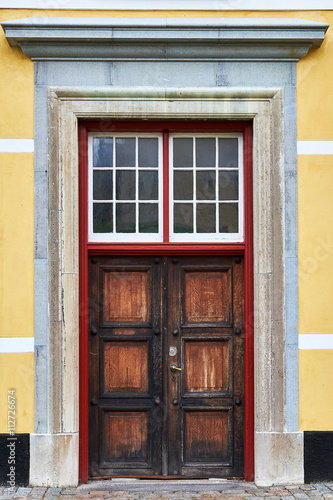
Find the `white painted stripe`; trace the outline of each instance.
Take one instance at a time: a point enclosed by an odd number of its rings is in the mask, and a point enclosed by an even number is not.
[[[34,140],[32,139],[0,139],[0,153],[29,153],[34,152]]]
[[[333,349],[333,334],[299,334],[299,349],[303,350],[310,349]]]
[[[297,155],[333,155],[333,141],[297,141]]]
[[[47,10],[63,9],[72,10],[136,10],[140,11],[145,10],[152,10],[156,11],[165,10],[199,10],[203,11],[208,10],[234,11],[247,10],[277,11],[306,10],[314,11],[321,10],[333,10],[332,0],[318,0],[315,2],[312,0],[272,0],[268,3],[267,0],[157,0],[117,0],[10,0],[0,0],[0,8],[27,9],[33,8]]]
[[[34,337],[14,337],[10,338],[6,337],[7,338],[0,338],[0,353],[23,353],[34,352]]]

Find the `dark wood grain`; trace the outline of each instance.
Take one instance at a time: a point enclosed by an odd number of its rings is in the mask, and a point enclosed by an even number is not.
[[[192,271],[185,271],[184,285],[185,291],[185,314],[186,322],[191,323],[210,323],[230,322],[232,317],[231,271],[230,269],[209,272],[202,270],[196,272]]]
[[[148,341],[118,342],[111,341],[104,344],[104,392],[148,392]]]
[[[229,423],[229,417],[230,407],[223,410],[216,410],[186,411],[184,417],[184,424],[185,428],[184,439],[184,464],[196,464],[200,463],[207,464],[211,463],[218,464],[225,466],[232,466],[232,460],[233,450],[229,448],[228,436],[231,431]]]
[[[185,392],[194,393],[194,392],[221,393],[228,393],[230,390],[230,385],[229,367],[232,362],[231,355],[230,342],[222,340],[216,340],[211,338],[210,340],[201,340],[199,341],[187,339],[184,343],[184,362],[185,370],[184,374],[185,382]]]
[[[104,413],[104,462],[123,462],[128,461],[147,462],[148,458],[148,417],[147,412],[137,411],[127,412],[109,411]]]
[[[146,271],[128,271],[120,272],[115,270],[105,272],[104,279],[104,320],[107,322],[147,322],[148,318],[150,297],[149,296],[150,290],[148,286],[148,281],[149,277]]]
[[[169,282],[168,319],[169,341],[177,346],[177,355],[171,360],[183,370],[174,374],[174,381],[169,373],[169,422],[168,426],[169,452],[169,473],[192,477],[242,477],[244,473],[244,408],[242,403],[244,394],[243,353],[243,334],[235,335],[235,327],[244,327],[243,306],[244,299],[243,266],[242,262],[237,264],[233,257],[221,256],[180,256],[175,260],[169,259]],[[178,324],[179,334],[174,340],[171,332]],[[234,403],[238,397],[241,404]]]
[[[160,407],[156,402],[163,400],[162,381],[162,336],[155,333],[161,329],[161,276],[160,265],[156,265],[152,257],[117,257],[99,256],[89,267],[90,305],[89,329],[94,331],[89,340],[89,473],[91,477],[136,474],[147,475],[161,474],[162,420],[159,413]]]

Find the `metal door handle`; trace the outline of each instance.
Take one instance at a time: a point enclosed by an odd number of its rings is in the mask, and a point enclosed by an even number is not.
[[[172,372],[180,371],[182,370],[179,366],[178,368],[175,364],[172,364],[170,367],[170,368]]]

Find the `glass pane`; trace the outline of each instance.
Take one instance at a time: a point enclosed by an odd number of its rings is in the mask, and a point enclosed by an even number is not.
[[[140,203],[139,208],[139,232],[144,233],[158,233],[158,204],[150,204],[146,203],[144,204]]]
[[[193,138],[173,138],[173,167],[193,167]]]
[[[189,171],[174,171],[174,200],[193,200],[193,172]]]
[[[158,171],[139,171],[139,200],[158,200]]]
[[[116,166],[124,168],[125,167],[135,167],[135,138],[116,138]]]
[[[189,203],[189,204],[176,203],[174,206],[174,233],[193,233],[193,204]]]
[[[219,138],[219,167],[227,167],[231,168],[234,167],[238,167],[238,138]]]
[[[216,196],[215,185],[216,187],[216,175],[214,171],[198,171],[196,174],[196,195],[198,200],[215,200]]]
[[[135,204],[118,203],[116,206],[116,228],[117,232],[122,233],[133,233],[136,231],[135,224]]]
[[[197,233],[216,233],[216,204],[197,204]]]
[[[93,142],[93,167],[113,167],[113,138],[102,138],[94,137]]]
[[[158,164],[158,138],[138,138],[138,163],[139,167],[153,167],[157,168]]]
[[[196,138],[196,164],[197,168],[205,168],[207,167],[214,168],[216,163],[215,160],[215,138]]]
[[[113,215],[112,204],[108,203],[93,203],[93,233],[109,233],[113,231]]]
[[[238,171],[219,171],[219,200],[238,200]]]
[[[236,233],[239,231],[238,226],[238,203],[229,203],[227,204],[221,203],[219,207],[219,231],[222,233]]]
[[[135,200],[135,171],[116,171],[116,200]]]
[[[105,171],[94,170],[93,175],[93,200],[113,200],[113,186],[112,171],[109,170]]]

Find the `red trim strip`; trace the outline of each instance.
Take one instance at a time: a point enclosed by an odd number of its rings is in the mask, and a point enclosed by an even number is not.
[[[245,480],[250,481],[254,481],[254,332],[253,313],[254,309],[253,294],[253,192],[252,185],[253,181],[252,168],[252,126],[248,125],[244,131],[244,201],[245,223],[245,239],[246,243],[244,257],[244,314],[245,318],[244,331],[244,400],[244,450]]]
[[[110,133],[121,132],[162,132],[167,131],[168,133],[181,132],[189,132],[193,133],[200,132],[214,132],[218,133],[229,132],[243,132],[250,123],[245,121],[236,121],[224,122],[211,120],[209,121],[198,121],[192,120],[187,122],[171,121],[121,121],[114,120],[109,122],[103,121],[86,121],[81,124],[86,128],[87,132],[106,132]]]
[[[168,255],[177,253],[178,254],[215,254],[228,255],[232,253],[236,255],[243,254],[245,246],[243,243],[233,244],[207,244],[175,243],[139,244],[124,244],[118,243],[110,245],[109,243],[89,243],[87,246],[89,254],[98,254],[102,255],[108,254],[113,255],[121,253],[122,254],[161,254]]]
[[[163,209],[163,242],[168,244],[169,240],[169,132],[164,130],[163,133],[163,205],[162,203]]]
[[[88,478],[88,275],[87,271],[88,267],[88,254],[87,250],[88,234],[88,207],[87,200],[88,200],[87,149],[87,128],[83,125],[79,125],[78,143],[79,155],[79,210],[80,212],[79,223],[79,315],[80,342],[79,343],[80,367],[80,374],[79,397],[80,401],[79,424],[79,482],[87,482]]]

